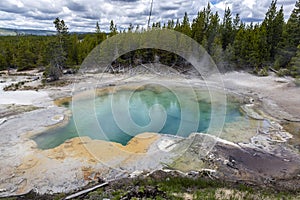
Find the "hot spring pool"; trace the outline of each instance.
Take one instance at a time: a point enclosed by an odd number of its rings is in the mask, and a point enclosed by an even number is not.
[[[210,124],[212,112],[210,95],[207,91],[195,90],[195,94],[191,94],[183,89],[178,89],[174,94],[174,89],[170,89],[158,86],[148,86],[134,91],[127,89],[118,90],[117,92],[109,92],[101,93],[94,98],[94,111],[97,121],[104,133],[97,133],[91,124],[93,117],[85,112],[90,107],[90,101],[83,99],[76,103],[77,116],[80,115],[80,122],[74,122],[74,117],[72,116],[66,125],[50,129],[45,132],[34,137],[33,139],[37,144],[39,149],[48,149],[53,148],[63,143],[69,139],[80,136],[87,136],[93,139],[100,139],[120,143],[124,145],[134,136],[143,132],[157,132],[163,134],[169,134],[178,135],[182,137],[187,137],[193,132],[206,132]],[[226,110],[225,123],[229,123],[241,118],[243,115],[240,110],[240,102],[231,98],[230,102],[227,99]],[[136,127],[141,127],[141,129],[137,128],[130,130],[120,128],[115,116],[124,114],[124,112],[117,112],[127,108],[125,105],[128,105],[128,116],[120,116],[124,119],[131,118]],[[158,127],[154,126],[147,129],[142,128],[152,122],[148,112],[152,109],[152,115],[157,121],[165,120],[162,127]],[[71,102],[65,106],[71,109],[72,104]],[[217,103],[217,111],[219,106],[224,108],[224,105]]]

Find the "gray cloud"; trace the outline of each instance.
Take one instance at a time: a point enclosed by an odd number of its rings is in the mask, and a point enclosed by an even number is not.
[[[87,11],[86,7],[83,5],[79,3],[73,1],[69,1],[67,4],[67,7],[71,10],[77,12],[83,12]]]
[[[69,0],[65,1],[57,0],[20,0],[16,1],[6,0],[0,0],[0,27],[15,28],[22,28],[41,29],[54,30],[53,21],[56,17],[60,17],[67,23],[70,31],[94,31],[96,22],[99,21],[101,30],[109,30],[110,20],[114,20],[118,28],[124,29],[128,27],[129,23],[146,27],[150,6],[150,0]],[[173,18],[175,22],[177,18],[182,19],[185,12],[187,12],[191,22],[193,17],[197,15],[197,12],[207,5],[208,0],[162,0],[158,1],[154,0],[153,10],[151,22],[160,22],[164,23]],[[217,11],[222,19],[225,7],[229,6],[233,12],[233,17],[237,12],[245,23],[250,21],[259,22],[263,19],[268,8],[272,0],[210,0],[213,12]],[[277,0],[278,9],[283,4],[286,19],[288,18],[294,6],[296,0]]]
[[[28,11],[29,9],[25,7],[21,4],[16,4],[8,2],[10,1],[2,0],[0,3],[0,11],[1,11],[14,14],[17,13],[24,13]]]
[[[124,2],[136,2],[140,0],[111,0],[111,1]]]
[[[170,5],[162,6],[161,5],[160,10],[164,11],[171,10],[178,10],[180,6],[180,5],[173,4],[175,5]]]

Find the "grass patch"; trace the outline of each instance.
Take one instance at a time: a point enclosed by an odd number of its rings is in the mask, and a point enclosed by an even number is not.
[[[231,183],[227,183],[217,180],[212,180],[206,177],[193,178],[183,177],[178,177],[170,175],[153,178],[153,177],[130,179],[122,179],[111,183],[106,187],[98,189],[75,199],[86,200],[92,200],[105,198],[114,200],[125,199],[158,199],[156,200],[165,199],[177,200],[186,199],[212,200],[219,199],[243,200],[262,199],[266,200],[281,199],[299,199],[300,193],[293,194],[286,192],[277,192],[271,189],[264,189],[243,184]],[[1,198],[6,200],[23,199],[61,199],[66,196],[65,194],[43,195],[31,194],[24,195],[22,198]]]
[[[297,87],[300,87],[300,78],[296,78],[294,82]]]

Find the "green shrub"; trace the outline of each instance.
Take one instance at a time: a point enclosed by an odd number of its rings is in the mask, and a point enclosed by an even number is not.
[[[268,76],[268,67],[263,67],[265,68],[260,69],[257,74],[259,75],[257,76]]]
[[[278,71],[277,75],[280,77],[286,76],[290,74],[289,70],[284,68],[282,68]]]
[[[298,78],[296,78],[294,82],[297,87],[300,87],[300,77]]]

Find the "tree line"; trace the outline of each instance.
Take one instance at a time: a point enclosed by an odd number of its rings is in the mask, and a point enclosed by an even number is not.
[[[260,75],[267,75],[269,68],[281,75],[290,75],[296,77],[300,77],[300,0],[297,0],[294,9],[286,23],[284,19],[283,7],[277,7],[277,0],[273,0],[265,16],[264,20],[260,23],[244,23],[240,18],[239,13],[232,17],[232,11],[227,7],[222,19],[217,12],[213,13],[209,3],[203,10],[199,11],[196,18],[190,20],[186,12],[182,20],[170,20],[166,23],[162,24],[158,22],[153,23],[152,28],[162,29],[162,28],[174,30],[182,33],[192,38],[204,47],[211,56],[219,68],[224,71],[230,70],[247,69],[252,71]],[[56,36],[34,36],[30,35],[4,36],[0,37],[0,70],[15,68],[19,70],[23,70],[37,68],[45,69],[45,74],[58,80],[62,69],[79,66],[94,47],[95,47],[109,37],[126,32],[143,32],[148,30],[130,24],[127,30],[118,30],[112,19],[110,26],[110,30],[108,34],[100,30],[99,22],[96,22],[95,33],[83,34],[70,34],[67,26],[63,20],[57,18],[53,21],[57,31]],[[159,55],[161,63],[175,65],[178,67],[184,67],[184,60],[177,55],[157,49],[147,49],[143,50],[138,50],[121,56],[112,64],[133,65],[137,59],[143,62],[153,62]]]
[[[240,69],[250,69],[261,75],[266,75],[270,68],[282,75],[290,75],[295,77],[300,75],[300,1],[298,0],[287,22],[284,19],[283,6],[277,8],[277,1],[273,0],[268,10],[262,23],[255,24],[251,23],[247,24],[241,21],[239,14],[232,16],[232,11],[226,7],[222,20],[217,12],[213,13],[209,4],[203,10],[199,11],[197,17],[190,22],[186,12],[182,21],[177,20],[176,23],[171,19],[167,24],[154,23],[152,27],[173,29],[183,33],[191,37],[204,47],[208,52],[221,70]]]

